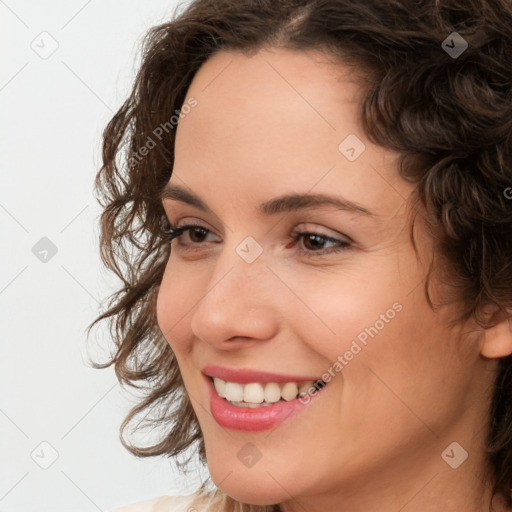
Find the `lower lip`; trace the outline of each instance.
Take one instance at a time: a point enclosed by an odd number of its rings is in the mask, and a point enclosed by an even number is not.
[[[274,403],[268,406],[261,406],[257,408],[241,407],[233,405],[223,398],[219,396],[215,389],[211,378],[205,377],[208,384],[210,395],[210,409],[213,416],[219,425],[225,428],[246,431],[258,431],[272,428],[283,422],[287,419],[302,411],[307,405],[296,399],[289,401],[282,401]],[[310,398],[315,399],[312,395]]]

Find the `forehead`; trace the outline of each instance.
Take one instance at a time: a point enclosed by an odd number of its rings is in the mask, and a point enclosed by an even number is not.
[[[349,81],[350,69],[328,63],[325,57],[316,52],[300,52],[278,49],[261,51],[250,56],[237,52],[220,52],[212,57],[200,68],[191,85],[188,94],[198,99],[198,108],[190,118],[202,121],[193,127],[197,135],[205,135],[219,142],[229,139],[245,147],[263,143],[270,149],[280,150],[295,148],[295,152],[312,147],[318,151],[318,143],[324,140],[326,148],[334,134],[343,132],[352,127],[358,104],[360,89],[356,83]],[[342,110],[342,116],[332,109]],[[304,142],[312,143],[304,148]],[[186,122],[180,125],[185,128]]]
[[[232,191],[248,192],[261,200],[278,193],[311,191],[328,194],[338,190],[355,201],[369,204],[373,202],[384,203],[396,210],[397,199],[403,201],[391,184],[400,180],[396,171],[396,154],[373,145],[364,136],[358,124],[358,112],[362,91],[352,68],[331,62],[322,53],[272,49],[260,51],[250,56],[237,52],[222,51],[210,58],[196,74],[186,96],[197,99],[197,106],[180,120],[177,130],[174,171],[197,193],[206,196],[215,184],[229,185],[232,201],[236,201]],[[347,138],[364,148],[357,160],[351,161],[339,149]]]

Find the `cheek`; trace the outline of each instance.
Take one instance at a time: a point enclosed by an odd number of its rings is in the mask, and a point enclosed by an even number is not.
[[[286,276],[289,282],[293,282],[298,297],[289,295],[286,315],[293,320],[289,325],[296,325],[295,331],[301,339],[314,341],[316,349],[321,351],[332,361],[347,351],[353,351],[346,356],[351,360],[357,351],[361,354],[372,338],[382,338],[392,325],[399,323],[399,318],[404,316],[403,309],[404,295],[398,287],[393,285],[392,269],[385,269],[383,265],[373,274],[358,266],[348,265],[344,268],[334,271],[331,276],[309,271],[301,274],[297,273],[293,276]],[[357,342],[361,347],[353,346],[353,342]]]
[[[190,315],[197,300],[198,295],[195,289],[197,280],[185,272],[176,271],[174,263],[172,266],[168,261],[159,290],[156,303],[156,314],[158,326],[166,339],[176,353],[186,348],[184,340],[186,340],[187,322],[190,324]]]
[[[294,280],[309,311],[301,304],[302,315],[295,314],[300,320],[302,328],[311,333],[308,339],[323,340],[324,346],[329,346],[332,360],[348,351],[347,360],[363,360],[375,350],[376,355],[382,357],[386,340],[391,342],[400,356],[395,362],[407,359],[406,345],[414,338],[421,337],[414,323],[417,319],[424,320],[427,326],[437,322],[423,295],[423,287],[417,285],[423,281],[424,273],[416,259],[412,249],[392,253],[387,249],[379,253],[356,253],[330,272],[330,276],[321,272],[296,274]]]
[[[400,399],[407,403],[419,402],[421,407],[427,404],[439,404],[439,400],[434,398],[439,394],[449,400],[449,395],[458,393],[456,385],[445,391],[447,380],[460,363],[456,354],[457,336],[444,327],[445,316],[434,313],[428,305],[424,292],[420,275],[410,275],[407,279],[394,268],[382,265],[371,273],[352,269],[332,280],[322,280],[320,285],[312,287],[304,277],[302,284],[303,296],[309,310],[302,304],[290,303],[289,312],[296,317],[295,331],[327,362],[323,371],[329,373],[331,381],[344,381],[342,399],[351,402],[346,404],[348,409],[360,412],[360,418],[369,415],[368,404],[372,404],[373,414],[386,415],[386,408],[391,407],[401,412],[405,408]],[[436,412],[429,410],[427,416]]]
[[[421,286],[409,296],[392,291],[387,294],[388,299],[366,307],[363,321],[352,322],[351,313],[357,316],[357,304],[343,311],[346,323],[341,318],[337,325],[340,334],[338,349],[334,355],[342,355],[343,361],[341,373],[343,385],[341,410],[351,412],[344,416],[343,425],[347,432],[356,436],[355,444],[370,443],[375,453],[381,450],[384,457],[388,444],[379,442],[382,438],[381,425],[389,425],[389,442],[399,447],[402,439],[419,440],[429,428],[436,432],[462,414],[462,408],[452,404],[463,404],[467,385],[467,369],[457,355],[456,347],[459,342],[457,335],[443,326],[443,318],[429,309]],[[400,295],[400,304],[392,299]],[[389,309],[394,304],[398,307]]]

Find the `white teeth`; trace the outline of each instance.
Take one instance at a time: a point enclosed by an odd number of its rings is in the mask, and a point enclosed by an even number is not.
[[[264,390],[261,384],[257,383],[249,383],[244,386],[243,397],[243,401],[255,404],[261,404],[264,400]]]
[[[214,385],[217,392],[220,397],[225,398],[225,392],[224,394],[226,382],[216,377],[214,377],[213,382],[214,380]]]
[[[302,396],[302,394],[306,394],[310,388],[314,385],[313,381],[304,382],[299,385],[295,382],[279,383],[253,383],[243,384],[232,382],[228,382],[214,376],[213,380],[215,389],[220,397],[224,398],[230,402],[242,407],[257,407],[261,405],[266,406],[281,400],[290,401]]]
[[[289,401],[290,401],[296,398],[298,393],[298,387],[296,383],[292,382],[289,382],[284,384],[283,388],[281,390],[281,395],[284,400]]]
[[[225,398],[230,401],[243,401],[244,391],[244,387],[242,384],[231,382],[226,382],[224,390]]]
[[[264,398],[267,403],[273,403],[278,402],[281,398],[281,393],[279,385],[276,383],[268,383],[265,387],[264,394]]]

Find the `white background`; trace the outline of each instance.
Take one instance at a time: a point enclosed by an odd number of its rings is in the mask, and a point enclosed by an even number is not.
[[[96,0],[40,1],[0,0],[0,109],[1,113],[0,190],[0,224],[2,243],[0,266],[0,512],[101,511],[164,494],[191,493],[191,480],[178,475],[166,458],[138,459],[123,448],[119,440],[119,427],[134,400],[117,382],[112,368],[97,371],[88,366],[88,354],[94,355],[96,346],[110,347],[105,329],[95,330],[87,343],[85,330],[99,312],[99,304],[114,288],[116,281],[102,269],[98,247],[98,218],[100,210],[93,195],[93,179],[100,166],[100,143],[102,130],[127,95],[139,60],[139,45],[147,28],[171,19],[177,0]],[[55,255],[40,253],[41,261],[31,249],[45,236],[58,248]],[[42,468],[54,459],[53,449],[59,455],[47,469]],[[55,53],[47,55],[57,45]]]

